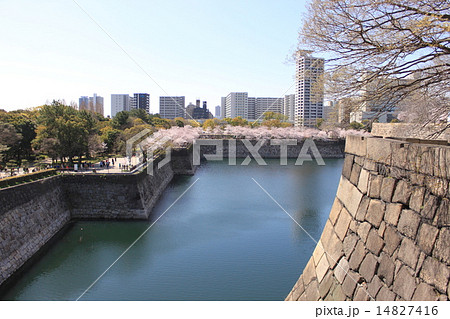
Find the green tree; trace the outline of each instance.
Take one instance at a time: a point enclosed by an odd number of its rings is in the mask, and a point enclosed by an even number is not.
[[[112,124],[113,128],[118,129],[124,129],[128,122],[129,117],[129,113],[126,111],[121,111],[120,113],[119,111],[116,115],[112,120]]]
[[[11,124],[14,128],[16,132],[20,135],[20,139],[13,144],[11,146],[8,151],[9,157],[15,160],[19,166],[20,166],[23,159],[31,160],[34,154],[32,148],[32,142],[36,136],[36,124],[34,116],[31,111],[20,110],[15,111],[7,112],[0,112],[0,122],[5,122]]]
[[[10,148],[13,145],[21,139],[21,135],[17,133],[13,125],[12,125],[8,123],[4,123],[0,122],[0,162],[4,163],[9,160],[8,159],[7,152]]]
[[[35,144],[38,148],[46,138],[54,138],[57,142],[53,144],[56,149],[51,150],[55,153],[62,159],[67,157],[70,164],[73,164],[74,156],[80,157],[88,151],[88,141],[91,125],[83,113],[79,112],[73,108],[58,101],[53,101],[51,105],[45,105],[40,108],[38,119],[39,126],[37,130],[37,135],[35,140]]]
[[[244,120],[241,116],[237,116],[239,117],[236,117],[232,119],[230,124],[233,126],[247,126],[248,124],[248,122],[245,118]]]

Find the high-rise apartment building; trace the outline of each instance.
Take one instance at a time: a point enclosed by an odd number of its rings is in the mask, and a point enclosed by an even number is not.
[[[130,96],[127,94],[111,94],[111,117],[113,117],[118,113],[122,111],[129,111],[130,109]]]
[[[256,112],[256,98],[254,97],[248,97],[248,115],[247,119],[253,121],[257,119]]]
[[[221,114],[222,118],[228,117],[233,118],[239,116],[250,121],[253,121],[262,119],[265,112],[270,112],[283,113],[284,103],[284,98],[258,97],[249,97],[247,92],[232,92],[226,97],[222,97]]]
[[[225,117],[234,118],[239,116],[245,119],[248,119],[248,92],[232,92],[225,98]]]
[[[81,111],[82,110],[89,110],[89,97],[87,96],[81,96],[79,99],[79,108],[77,108]]]
[[[99,96],[95,93],[94,92],[93,97],[83,96],[79,97],[79,110],[86,110],[92,112],[101,113],[99,114],[104,115],[104,102],[103,97]]]
[[[160,96],[159,115],[160,114],[161,118],[172,119],[177,117],[181,117],[186,118],[185,111],[185,96]]]
[[[283,111],[284,99],[280,98],[261,97],[257,97],[256,99],[255,108],[255,119],[263,119],[264,117],[264,113],[269,112],[283,113]]]
[[[134,95],[130,100],[130,107],[136,109],[143,109],[148,113],[150,113],[150,94],[146,93],[134,93]]]
[[[221,118],[221,106],[217,105],[216,107],[215,105],[215,117],[217,118]]]
[[[283,114],[288,118],[286,119],[290,122],[294,122],[295,106],[295,94],[288,94],[290,95],[285,95],[284,101]]]
[[[323,85],[324,63],[324,59],[313,57],[308,54],[298,54],[296,64],[296,82],[295,105],[294,124],[297,126],[314,126],[318,118],[323,118],[323,106],[324,90]]]

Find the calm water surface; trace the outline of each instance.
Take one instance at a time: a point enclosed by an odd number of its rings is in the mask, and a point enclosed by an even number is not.
[[[280,166],[278,160],[267,160],[268,166],[258,166],[253,162],[248,166],[228,166],[226,162],[208,162],[202,165],[194,176],[185,176],[175,178],[154,209],[151,220],[135,222],[101,221],[78,222],[32,266],[2,298],[8,300],[75,300],[113,263],[116,258],[198,178],[197,182],[80,300],[283,300],[298,278],[311,255],[316,244],[292,220],[252,179],[261,184],[285,210],[317,240],[320,236],[328,215],[336,192],[343,161],[339,160],[325,160],[327,166],[317,166],[315,162],[307,162],[302,166],[295,166],[293,160],[286,166]]]

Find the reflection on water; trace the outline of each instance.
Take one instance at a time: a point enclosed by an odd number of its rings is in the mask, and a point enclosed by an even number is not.
[[[316,245],[263,191],[252,179],[260,183],[317,241],[328,216],[337,187],[343,160],[326,160],[326,166],[319,166],[311,162],[296,167],[291,160],[288,166],[280,166],[278,160],[267,160],[268,166],[258,166],[253,162],[247,166],[228,166],[226,162],[208,162],[201,166],[195,176],[176,177],[158,203],[149,221],[101,221],[77,222],[30,270],[23,274],[16,284],[2,297],[7,300],[74,300],[157,218],[198,178],[198,182],[83,296],[82,300],[283,300],[301,273]]]

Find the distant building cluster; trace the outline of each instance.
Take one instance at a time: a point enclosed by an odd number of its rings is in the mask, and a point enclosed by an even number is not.
[[[104,115],[104,102],[103,97],[99,96],[95,93],[94,93],[92,97],[85,96],[81,96],[79,99],[79,105],[78,109],[81,110],[79,111],[84,110],[97,113]]]
[[[250,121],[255,121],[263,118],[265,112],[274,112],[283,114],[287,116],[287,120],[293,121],[292,115],[293,111],[293,103],[289,103],[294,100],[294,95],[286,95],[285,98],[265,97],[249,97],[247,92],[231,92],[225,97],[221,97],[220,116],[222,118],[234,118],[239,116]]]
[[[149,113],[150,111],[150,94],[146,93],[134,93],[134,95],[130,96],[127,94],[111,94],[111,117],[114,117],[118,113],[122,111],[128,111],[132,109],[142,109]]]
[[[214,118],[213,116],[207,107],[207,101],[203,101],[202,106],[200,99],[196,100],[196,104],[189,103],[189,105],[185,106],[185,96],[160,96],[160,102],[159,113],[162,118],[170,119],[174,119],[178,117],[189,119],[193,119],[197,120]]]

